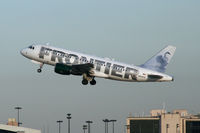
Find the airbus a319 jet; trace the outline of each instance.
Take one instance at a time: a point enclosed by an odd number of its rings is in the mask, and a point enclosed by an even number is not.
[[[26,48],[25,48],[20,51],[22,55],[31,60],[32,62],[40,65],[39,69],[36,71],[41,74],[43,65],[46,64],[54,66],[54,71],[59,74],[66,75],[78,75],[83,77],[82,82],[83,85],[87,85],[89,81],[90,85],[95,85],[96,83],[95,77],[116,80],[120,81],[139,82],[161,82],[174,81],[173,77],[168,75],[164,73],[168,64],[175,52],[176,47],[172,46],[167,46],[157,54],[143,64],[138,66],[134,65],[131,65],[115,61],[111,59],[107,58],[102,58],[98,57],[71,51],[59,48],[54,47],[49,45],[32,45]]]

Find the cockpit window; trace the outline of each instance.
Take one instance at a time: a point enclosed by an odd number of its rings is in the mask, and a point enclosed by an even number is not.
[[[34,46],[31,46],[27,47],[34,50]]]

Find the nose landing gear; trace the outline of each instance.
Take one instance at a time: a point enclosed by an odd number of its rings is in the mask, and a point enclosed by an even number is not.
[[[42,71],[42,68],[44,64],[45,63],[41,63],[40,66],[39,70],[38,68],[37,71],[39,73],[43,72]]]
[[[37,69],[37,72],[40,73],[42,72],[42,69]]]

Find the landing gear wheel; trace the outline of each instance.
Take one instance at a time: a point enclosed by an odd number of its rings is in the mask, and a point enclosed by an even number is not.
[[[41,69],[37,69],[37,72],[40,73],[43,71]]]
[[[41,63],[40,66],[39,70],[38,68],[37,71],[39,73],[43,72],[42,71],[42,68],[44,64],[45,63]]]
[[[92,85],[96,85],[96,80],[92,79],[94,80],[90,81],[91,86]]]
[[[83,78],[82,83],[83,85],[87,85],[88,84],[88,80],[84,79]]]

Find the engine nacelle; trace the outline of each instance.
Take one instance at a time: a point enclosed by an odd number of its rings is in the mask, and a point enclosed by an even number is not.
[[[54,70],[55,72],[56,73],[64,75],[68,75],[72,74],[72,67],[64,64],[57,63]]]

